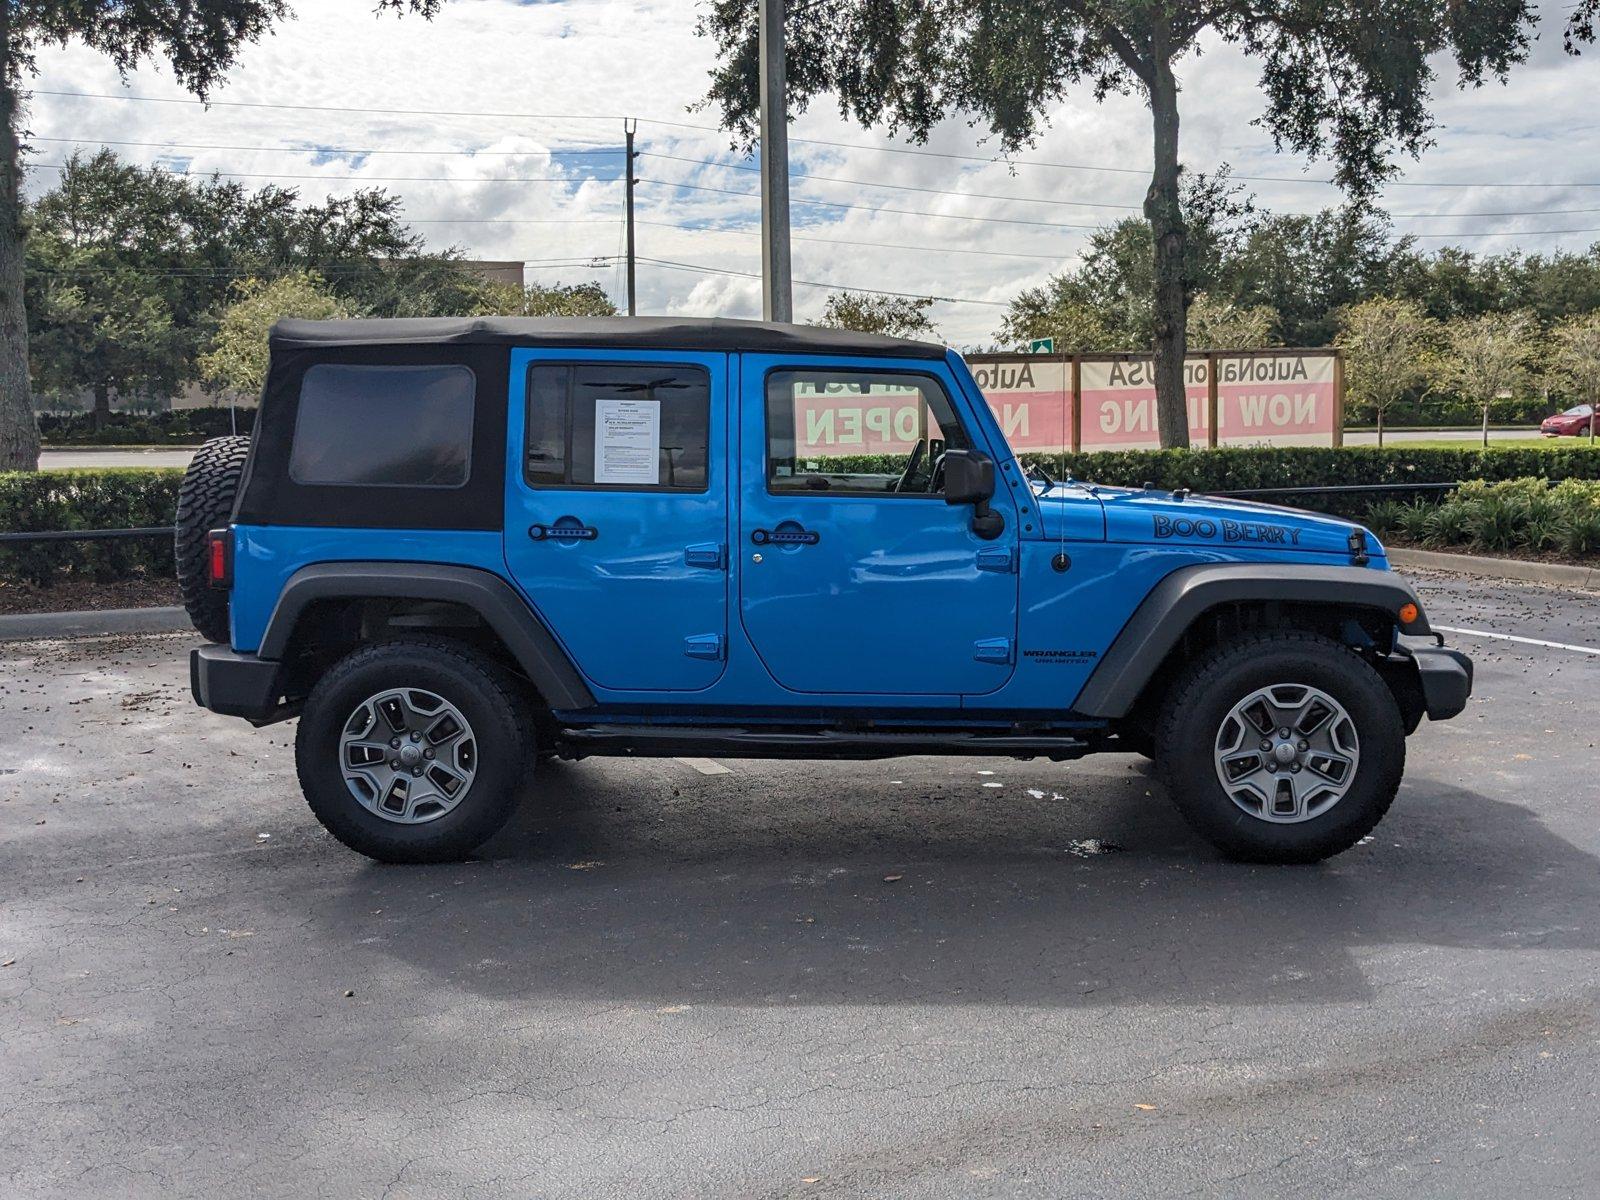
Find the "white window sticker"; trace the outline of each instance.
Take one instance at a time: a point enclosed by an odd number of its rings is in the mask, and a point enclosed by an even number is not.
[[[594,481],[598,484],[660,485],[660,401],[604,398],[595,400],[595,460]]]

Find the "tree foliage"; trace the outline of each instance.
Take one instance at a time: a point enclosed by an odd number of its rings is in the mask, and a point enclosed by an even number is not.
[[[1279,314],[1269,305],[1247,305],[1202,291],[1194,297],[1189,312],[1190,344],[1197,350],[1256,349],[1272,345]]]
[[[1508,312],[1491,312],[1459,318],[1445,325],[1442,352],[1435,357],[1433,375],[1436,383],[1474,401],[1482,413],[1483,445],[1488,446],[1488,428],[1492,409],[1528,382],[1539,326],[1533,314],[1520,310]]]
[[[199,371],[207,382],[233,393],[252,396],[259,394],[265,382],[269,358],[267,337],[272,326],[284,317],[321,320],[351,316],[344,303],[334,295],[320,275],[307,271],[296,271],[269,281],[251,277],[234,285],[234,300],[222,313],[209,350],[199,358]]]
[[[284,0],[5,0],[0,5],[0,469],[36,466],[38,442],[28,370],[28,328],[23,267],[24,218],[20,184],[23,137],[19,119],[23,89],[35,71],[35,54],[41,46],[81,43],[107,56],[123,75],[150,60],[165,61],[180,84],[203,98],[232,66],[241,48],[257,40],[290,11]],[[408,12],[431,18],[443,0],[366,0],[377,12]]]
[[[1437,323],[1414,301],[1385,297],[1376,297],[1344,307],[1339,314],[1340,329],[1336,342],[1345,355],[1345,379],[1349,398],[1357,407],[1371,413],[1376,421],[1378,445],[1383,445],[1385,419],[1390,410],[1411,391],[1426,384],[1433,369],[1432,354],[1438,338]]]
[[[484,284],[469,315],[491,315],[533,317],[581,317],[617,315],[617,308],[599,283],[594,281],[577,284],[527,285],[520,287],[502,284]]]
[[[1550,369],[1571,387],[1573,393],[1590,406],[1589,436],[1594,438],[1600,418],[1600,312],[1591,312],[1583,316],[1570,318],[1556,325],[1550,334]]]
[[[377,189],[305,204],[295,190],[272,186],[253,191],[214,179],[196,179],[125,163],[109,150],[70,157],[56,184],[28,209],[27,288],[34,375],[40,388],[67,391],[93,389],[102,421],[112,392],[124,399],[140,388],[164,396],[199,377],[201,356],[228,308],[245,298],[265,304],[305,298],[308,278],[346,315],[391,316],[466,315],[487,312],[612,312],[597,284],[509,293],[485,308],[492,286],[467,267],[456,252],[425,253],[421,240],[401,219],[399,198]],[[250,290],[243,296],[234,287],[242,279]],[[253,392],[259,384],[247,381],[239,389]]]
[[[1439,64],[1450,62],[1461,85],[1501,79],[1527,56],[1538,18],[1533,0],[1319,3],[1308,0],[984,0],[980,3],[945,3],[938,0],[824,0],[793,8],[788,23],[787,92],[801,112],[820,94],[831,93],[846,119],[922,141],[947,114],[964,113],[987,128],[1007,154],[1033,143],[1053,106],[1070,97],[1137,92],[1151,105],[1154,163],[1144,208],[1152,239],[1152,306],[1156,380],[1163,445],[1188,444],[1183,372],[1187,303],[1194,290],[1186,255],[1188,220],[1180,195],[1178,66],[1206,35],[1238,47],[1259,65],[1264,107],[1260,122],[1284,149],[1333,161],[1335,179],[1358,199],[1370,196],[1391,173],[1395,154],[1420,155],[1434,130],[1428,102]],[[739,138],[753,142],[759,105],[758,0],[712,0],[700,27],[719,47],[707,99]],[[1596,0],[1578,0],[1565,28],[1569,48],[1592,38]]]
[[[937,331],[929,312],[935,301],[928,297],[909,297],[870,292],[838,291],[829,294],[822,314],[814,325],[905,338],[916,338],[934,335]]]

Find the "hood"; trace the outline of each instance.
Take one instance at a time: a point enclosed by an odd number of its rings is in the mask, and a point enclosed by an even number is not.
[[[1261,550],[1278,553],[1349,554],[1351,533],[1360,531],[1369,556],[1386,554],[1379,540],[1356,523],[1321,514],[1268,504],[1202,495],[1186,495],[1163,491],[1065,484],[1055,486],[1038,497],[1047,535],[1062,535],[1080,540],[1102,536],[1107,542],[1160,545],[1215,546],[1222,549]],[[1085,500],[1097,501],[1100,512],[1091,519]],[[1103,534],[1089,532],[1090,523],[1102,524]]]

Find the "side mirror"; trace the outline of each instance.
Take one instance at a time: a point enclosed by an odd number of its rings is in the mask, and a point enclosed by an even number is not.
[[[989,503],[995,492],[994,461],[980,451],[954,449],[946,451],[943,457],[945,503],[952,505],[973,504],[972,530],[980,539],[991,540],[999,537],[1005,528],[1004,515],[992,510]]]
[[[945,500],[949,505],[986,504],[993,497],[995,490],[994,462],[981,452],[961,449],[946,450],[943,460]]]

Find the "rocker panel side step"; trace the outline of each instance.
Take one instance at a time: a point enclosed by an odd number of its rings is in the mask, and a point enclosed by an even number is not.
[[[1064,734],[979,733],[966,731],[793,730],[734,727],[673,727],[607,724],[603,726],[565,727],[556,736],[559,755],[572,759],[592,755],[667,757],[685,755],[726,758],[848,758],[865,760],[920,755],[1040,757],[1061,760],[1081,757],[1093,749],[1089,741]]]

